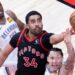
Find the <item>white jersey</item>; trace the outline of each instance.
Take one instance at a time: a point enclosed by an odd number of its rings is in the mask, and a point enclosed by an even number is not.
[[[46,67],[45,74],[43,75],[60,75],[57,73],[50,73]]]
[[[6,21],[5,25],[0,25],[0,48],[3,49],[7,44],[7,42],[8,44],[13,35],[17,33],[18,31],[19,33],[19,30],[16,22],[9,16],[5,13],[5,15],[4,13]],[[4,65],[11,64],[17,62],[17,50],[14,50],[8,57],[4,63]]]
[[[59,75],[60,71],[59,69],[56,73],[55,71],[55,73],[50,71],[50,69],[49,65],[46,65],[46,69],[44,75]]]
[[[43,75],[50,75],[50,73],[46,67],[45,74]]]

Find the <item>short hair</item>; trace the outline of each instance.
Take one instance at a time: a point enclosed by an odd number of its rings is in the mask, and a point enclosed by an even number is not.
[[[61,49],[59,48],[51,48],[48,53],[49,56],[51,50],[52,51],[59,52],[63,58],[63,53]]]
[[[35,11],[30,11],[26,16],[25,20],[28,25],[28,23],[29,17],[33,15],[39,15],[42,20],[42,16],[39,12]]]

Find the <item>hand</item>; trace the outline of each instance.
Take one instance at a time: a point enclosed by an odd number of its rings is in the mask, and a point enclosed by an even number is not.
[[[64,37],[64,42],[66,43],[70,43],[71,41],[71,33],[69,28],[67,29],[66,30]]]

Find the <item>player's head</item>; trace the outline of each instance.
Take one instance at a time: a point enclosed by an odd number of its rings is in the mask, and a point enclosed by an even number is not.
[[[50,49],[50,50],[47,57],[47,61],[50,67],[53,72],[58,70],[61,66],[63,61],[63,54],[61,49],[59,48],[54,48]]]
[[[25,21],[26,19],[26,23],[27,25],[30,17],[31,16],[36,15],[40,16],[41,20],[42,18],[42,16],[39,12],[35,11],[30,11],[26,16]]]
[[[4,16],[4,11],[1,1],[0,3],[0,18],[3,18]]]
[[[75,30],[75,11],[71,14],[70,19],[70,23],[73,29]]]
[[[36,11],[31,11],[27,14],[26,19],[26,24],[27,24],[31,34],[37,35],[42,32],[43,26],[42,21],[42,17],[40,13]]]

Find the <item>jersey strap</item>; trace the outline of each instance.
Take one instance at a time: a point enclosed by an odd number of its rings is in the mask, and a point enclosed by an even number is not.
[[[24,33],[26,29],[25,27],[20,34],[20,35],[17,42],[16,46],[18,46],[20,43],[22,36]]]
[[[48,51],[48,49],[43,45],[42,40],[43,36],[48,33],[45,31],[44,31],[41,36],[40,40],[40,44],[42,48],[46,51]]]

